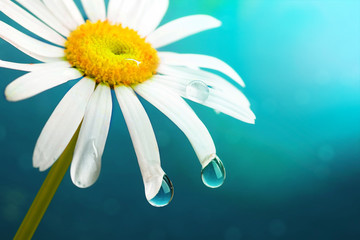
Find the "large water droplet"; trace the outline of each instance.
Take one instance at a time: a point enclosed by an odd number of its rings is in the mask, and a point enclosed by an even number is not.
[[[214,188],[220,187],[223,183],[225,179],[226,175],[225,169],[220,159],[215,155],[211,161],[202,169],[201,174],[202,180],[203,182],[207,187]]]
[[[159,191],[155,197],[150,200],[149,201],[150,204],[156,207],[162,207],[168,205],[172,199],[174,194],[173,186],[172,183],[166,174],[163,177],[162,184]]]
[[[186,97],[196,102],[202,103],[206,101],[208,99],[209,95],[209,88],[204,82],[197,80],[190,82],[186,87]]]
[[[73,172],[72,178],[75,185],[81,188],[85,188],[91,186],[98,178],[100,173],[101,165],[101,155],[100,157],[97,147],[96,149],[95,139],[91,139],[85,144],[84,148],[79,150],[78,155],[74,155],[73,162],[74,166],[72,166]]]

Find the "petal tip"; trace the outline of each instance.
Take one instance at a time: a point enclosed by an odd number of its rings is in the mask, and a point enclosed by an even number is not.
[[[43,172],[47,170],[44,168],[39,167],[38,170],[41,172]]]
[[[42,172],[43,172],[49,169],[51,167],[46,164],[43,164],[37,167],[41,173]]]
[[[214,18],[216,21],[216,27],[221,27],[222,25],[222,21],[221,21],[218,19]]]
[[[82,183],[81,181],[77,181],[73,179],[72,180],[73,184],[79,188],[84,188],[82,189],[90,187],[92,184],[89,185],[89,184]]]
[[[238,81],[236,82],[239,82],[240,86],[244,88],[246,87],[246,84],[245,83],[239,75]]]
[[[91,162],[90,165],[86,165],[88,164],[83,162],[80,164],[75,164],[74,166],[74,162],[77,162],[75,158],[73,158],[72,164],[70,170],[70,174],[73,184],[80,188],[87,188],[91,186],[98,180],[100,173],[100,165],[98,168],[94,169]]]
[[[4,94],[7,101],[14,102],[16,101],[16,97],[15,99],[14,96],[11,92],[11,88],[10,90],[9,87],[6,87]]]
[[[76,174],[74,171],[70,171],[71,181],[72,179],[73,184],[79,188],[85,188],[89,187],[95,183],[96,181],[97,180],[89,182],[83,181],[79,178],[82,178],[78,176],[80,174]]]
[[[212,16],[208,15],[203,15],[203,16],[208,18],[212,20],[212,23],[214,28],[218,28],[218,27],[222,26],[222,21],[221,21],[218,19]]]
[[[212,20],[214,24],[218,24],[220,26],[222,23],[220,20],[210,15],[204,14],[197,14],[193,15],[189,15],[192,16],[196,16],[204,18],[208,18],[210,21],[210,19]]]

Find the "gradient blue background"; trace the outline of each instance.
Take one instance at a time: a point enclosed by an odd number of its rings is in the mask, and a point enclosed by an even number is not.
[[[244,91],[249,98],[257,118],[256,125],[248,125],[195,103],[191,104],[208,128],[214,139],[218,152],[227,170],[227,180],[220,189],[208,189],[202,183],[200,177],[200,165],[187,139],[169,120],[153,107],[143,102],[151,119],[159,143],[163,167],[174,183],[175,195],[170,205],[164,208],[154,208],[147,203],[133,147],[118,104],[114,104],[112,123],[104,155],[101,176],[95,185],[88,189],[74,187],[67,173],[33,239],[221,239],[227,240],[246,239],[282,239],[303,240],[360,239],[360,19],[360,0],[228,0],[224,1],[216,0],[173,0],[163,23],[183,16],[200,13],[213,15],[224,23],[221,28],[205,32],[164,48],[170,51],[213,55],[226,61],[240,73],[247,85]],[[55,107],[71,84],[66,84],[22,102],[10,103],[1,94],[0,103],[0,146],[1,156],[0,179],[0,235],[3,240],[12,238],[46,175],[32,168],[32,152],[40,131]],[[0,59],[27,62],[32,61],[5,42],[0,40]],[[0,90],[4,90],[6,85],[23,73],[0,68]],[[4,15],[1,19],[12,24]]]

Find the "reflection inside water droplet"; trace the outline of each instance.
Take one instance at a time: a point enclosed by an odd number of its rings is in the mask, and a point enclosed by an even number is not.
[[[166,174],[163,177],[162,184],[159,191],[155,197],[150,200],[149,201],[150,204],[156,207],[161,207],[165,206],[169,204],[173,197],[174,191],[173,186],[170,180]]]
[[[95,145],[95,140],[93,139],[92,138],[91,142],[93,150],[94,157],[97,158],[98,156],[98,152]]]
[[[214,188],[220,187],[223,183],[225,179],[226,175],[225,169],[220,159],[215,155],[211,161],[202,169],[201,174],[202,180],[203,182],[207,187]]]
[[[97,159],[99,156],[98,149],[96,148],[95,139],[89,139],[89,141],[87,141],[84,148],[81,152],[81,157],[79,158],[84,159],[89,158],[93,159]]]
[[[208,98],[209,96],[209,88],[204,82],[197,80],[190,82],[186,87],[186,97],[190,99],[191,100],[201,103],[205,102]]]

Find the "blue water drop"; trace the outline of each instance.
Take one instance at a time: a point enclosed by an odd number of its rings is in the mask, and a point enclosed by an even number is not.
[[[200,103],[206,103],[204,102],[208,99],[210,92],[209,88],[203,81],[195,80],[196,81],[191,81],[186,87],[186,97],[191,100]]]
[[[202,169],[201,173],[201,177],[203,182],[207,187],[214,188],[220,187],[223,183],[225,179],[226,175],[225,169],[221,160],[216,156]]]
[[[150,200],[149,201],[150,204],[156,207],[162,207],[168,205],[172,199],[174,194],[174,191],[172,183],[166,174],[163,177],[162,184],[159,191],[155,197]]]

